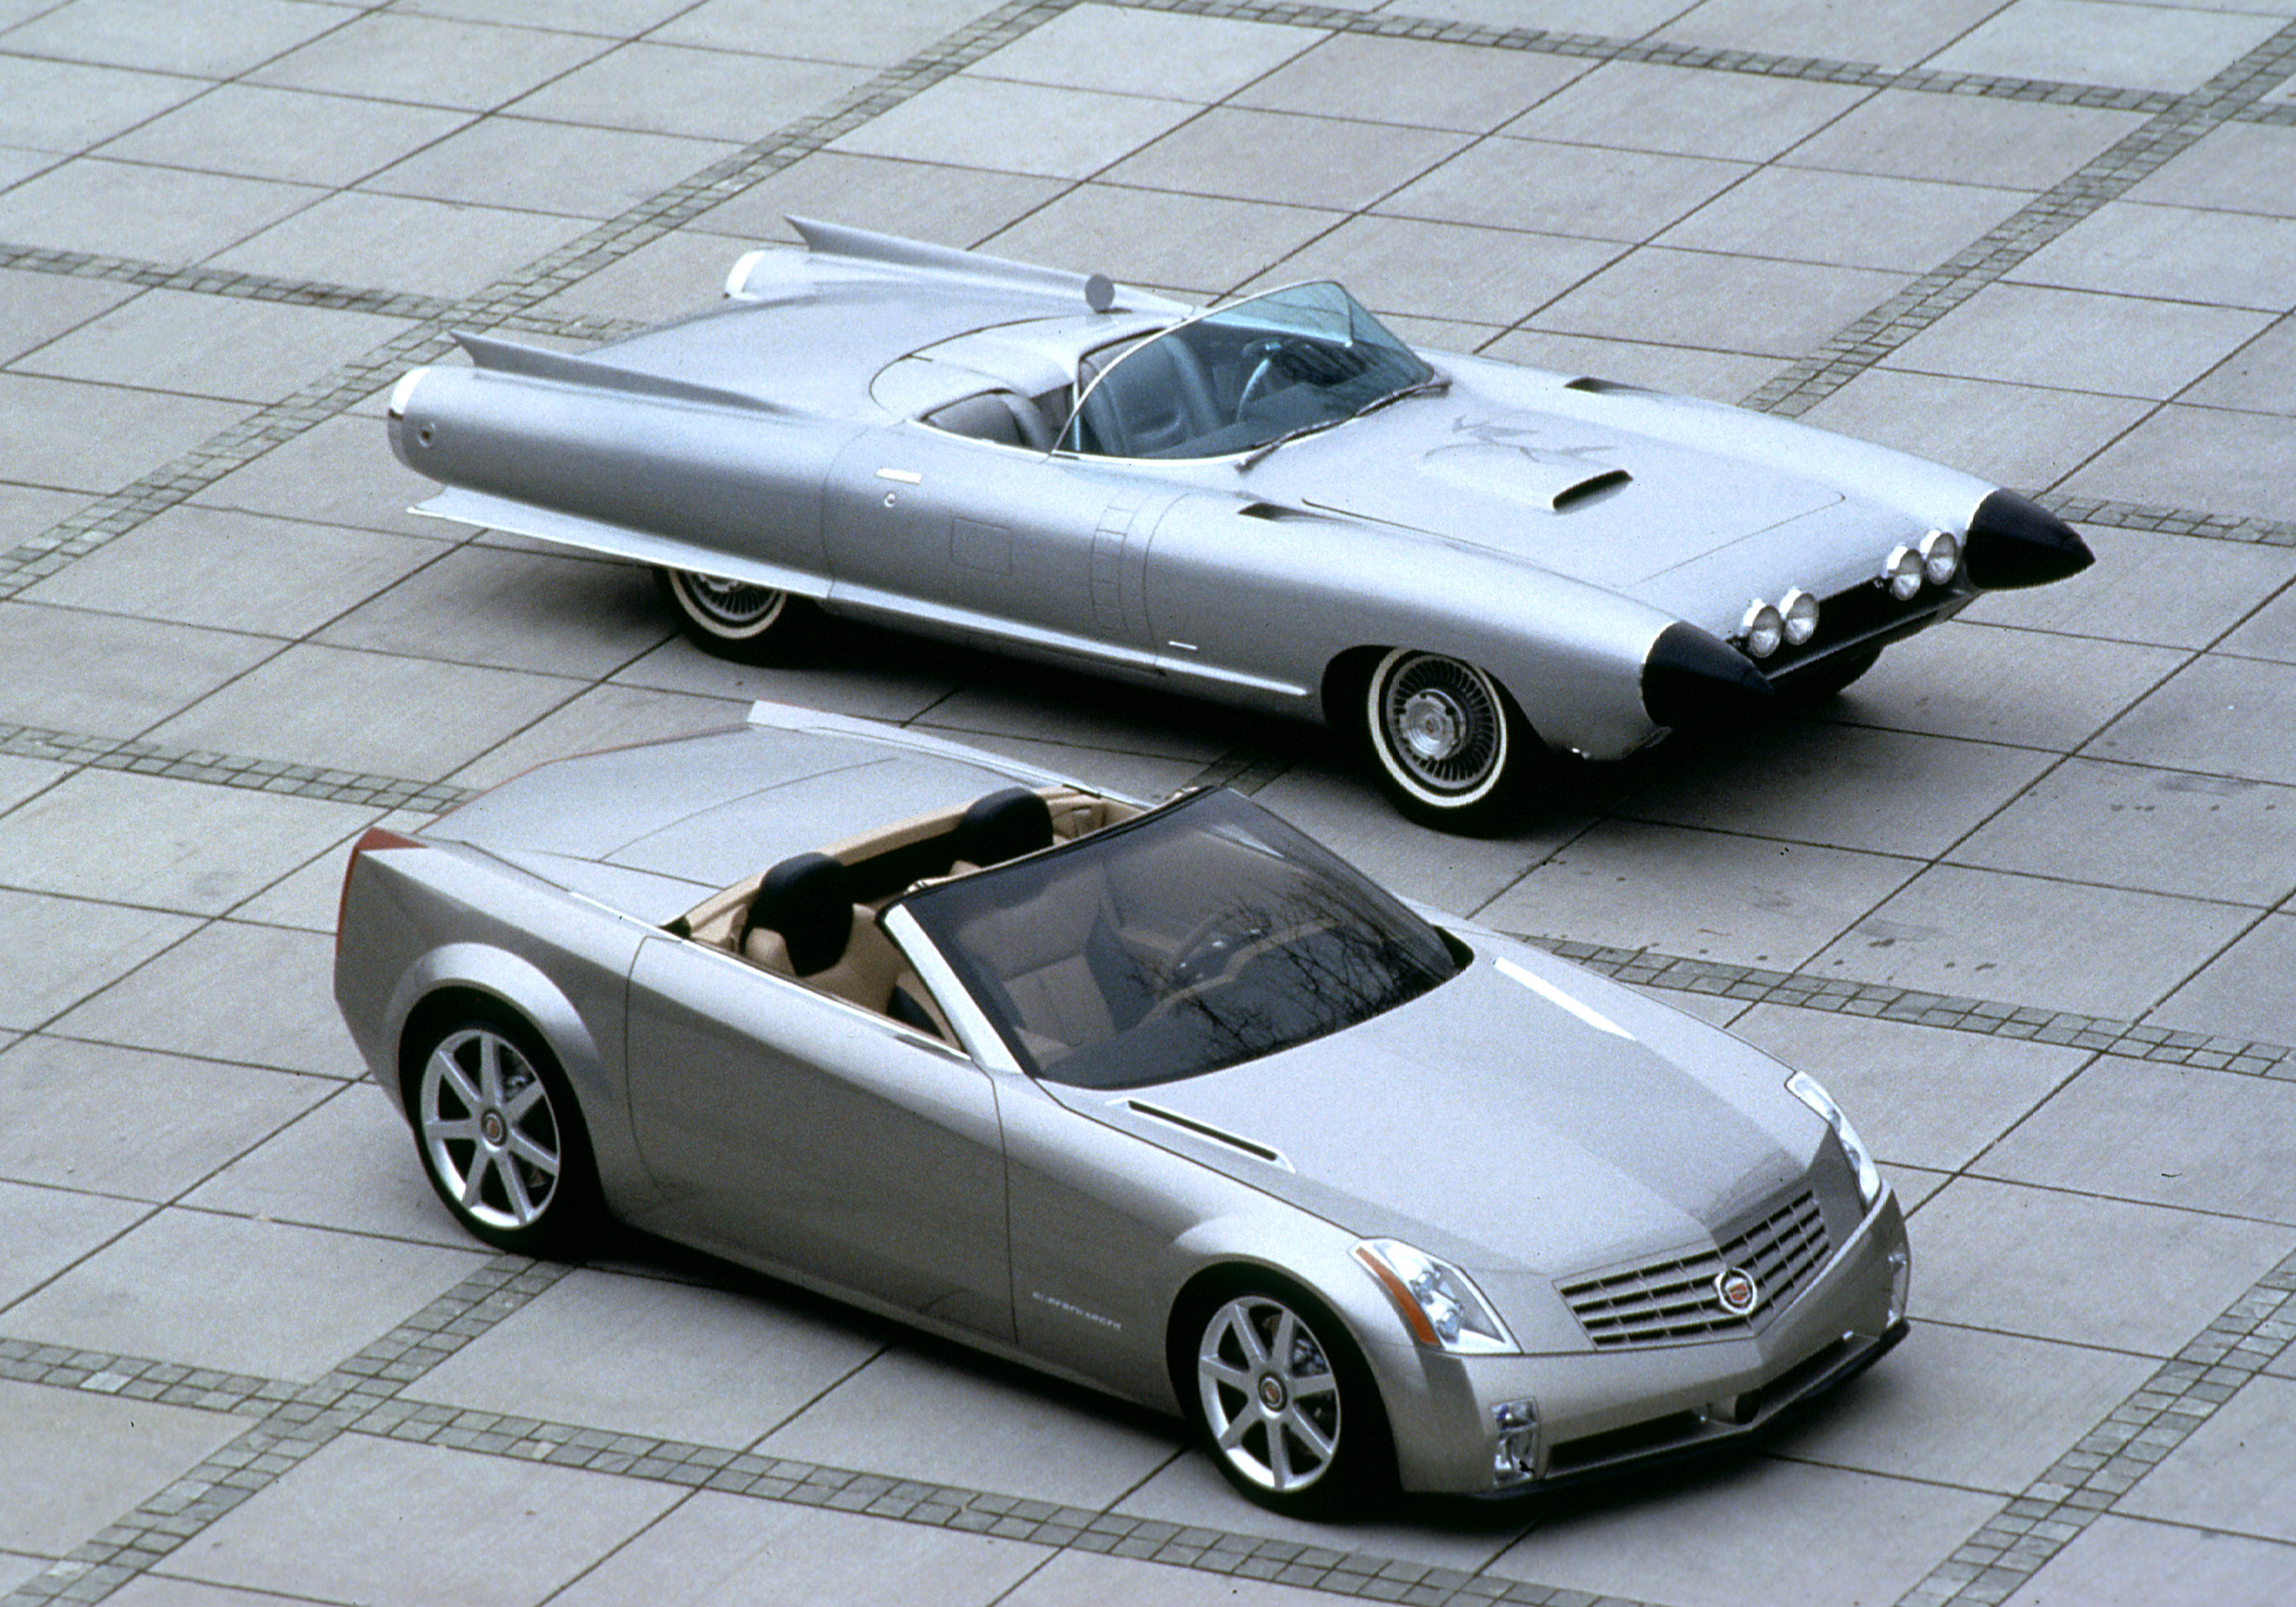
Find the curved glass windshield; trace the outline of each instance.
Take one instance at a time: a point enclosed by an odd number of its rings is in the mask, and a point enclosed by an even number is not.
[[[1350,866],[1240,795],[1219,791],[1198,794],[1044,853],[911,893],[902,901],[1027,1070],[1051,1082],[1096,1089],[1129,1088],[1185,1078],[1301,1043],[1397,1007],[1455,973],[1459,965],[1440,934]]]
[[[1079,377],[1084,393],[1059,442],[1064,449],[1090,455],[1142,458],[1217,456],[1248,452],[1348,419],[1386,400],[1436,382],[1433,370],[1338,284],[1327,281],[1295,286],[1259,295],[1087,357]]]

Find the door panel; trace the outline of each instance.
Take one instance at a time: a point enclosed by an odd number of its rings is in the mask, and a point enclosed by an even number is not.
[[[846,450],[832,471],[825,531],[834,602],[937,620],[985,638],[1142,667],[1151,665],[1141,565],[1148,531],[1173,497],[1152,483],[1131,481],[1097,467],[913,428],[867,436]]]
[[[924,1043],[897,1028],[696,943],[664,937],[648,939],[632,965],[628,1043],[632,1116],[638,1148],[665,1201],[643,1225],[718,1250],[810,1275],[919,1314],[1006,1339],[1012,1335],[1004,1155],[993,1088],[988,1076],[961,1054]]]

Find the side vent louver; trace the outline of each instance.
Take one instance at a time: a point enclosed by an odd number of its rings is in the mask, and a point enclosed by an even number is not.
[[[1290,1169],[1290,1163],[1279,1152],[1187,1116],[1143,1101],[1134,1099],[1124,1102],[1128,1108],[1139,1115],[1229,1147],[1258,1159]]]

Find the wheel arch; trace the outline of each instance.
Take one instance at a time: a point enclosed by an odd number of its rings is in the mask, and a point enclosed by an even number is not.
[[[430,951],[402,979],[393,1011],[394,1078],[389,1091],[406,1115],[406,1079],[427,1033],[459,1009],[493,1010],[509,1015],[534,1033],[556,1063],[575,1098],[578,1113],[594,1146],[599,1136],[596,1116],[608,1071],[593,1036],[578,1010],[551,978],[531,962],[484,944],[458,942]]]
[[[1311,1308],[1312,1314],[1329,1322],[1363,1355],[1366,1350],[1366,1339],[1338,1303],[1296,1275],[1267,1260],[1229,1254],[1197,1268],[1176,1291],[1167,1309],[1165,1338],[1166,1372],[1184,1416],[1192,1422],[1196,1413],[1193,1369],[1196,1328],[1222,1297],[1247,1288],[1260,1287]],[[1380,1391],[1376,1371],[1369,1369],[1375,1394]],[[1387,1402],[1381,1398],[1379,1407],[1383,1422],[1387,1416]]]
[[[1361,706],[1376,666],[1394,644],[1365,644],[1348,647],[1333,656],[1326,666],[1318,688],[1319,711],[1324,723],[1350,745],[1359,743],[1364,733],[1354,712]]]
[[[1342,1306],[1300,1277],[1262,1259],[1233,1256],[1211,1263],[1191,1275],[1172,1301],[1166,1333],[1167,1369],[1183,1417],[1193,1436],[1204,1434],[1204,1411],[1195,1378],[1195,1352],[1203,1325],[1224,1298],[1252,1289],[1292,1305],[1322,1337],[1323,1346],[1350,1392],[1342,1396],[1344,1412],[1368,1415],[1369,1423],[1355,1429],[1358,1460],[1343,1491],[1327,1493],[1341,1505],[1317,1508],[1321,1516],[1344,1515],[1367,1489],[1394,1489],[1399,1467],[1393,1406],[1366,1336]]]

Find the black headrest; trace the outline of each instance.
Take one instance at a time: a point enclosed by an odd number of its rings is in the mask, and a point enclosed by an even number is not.
[[[1054,835],[1052,816],[1048,804],[1039,793],[1017,786],[984,796],[969,806],[958,822],[955,839],[956,858],[980,867],[999,863],[1051,846]]]
[[[808,852],[791,856],[767,870],[751,903],[743,934],[761,926],[777,933],[783,939],[792,970],[801,977],[814,974],[836,963],[842,956],[850,934],[854,903],[848,867],[826,854]]]

